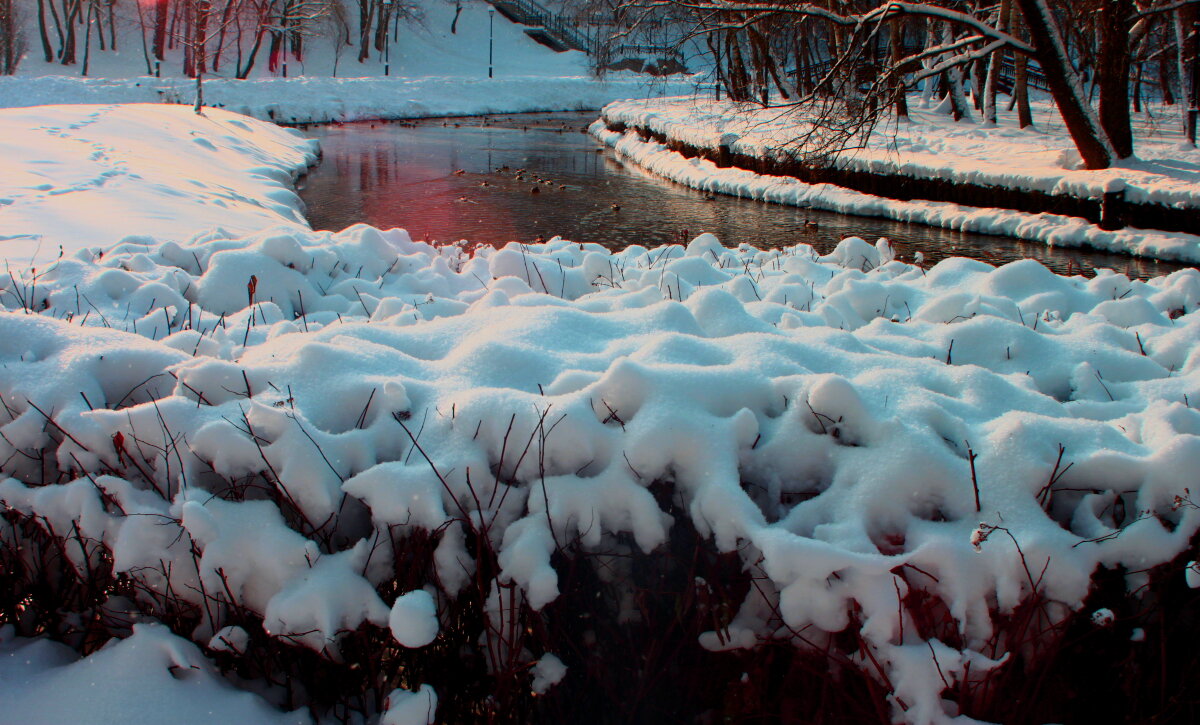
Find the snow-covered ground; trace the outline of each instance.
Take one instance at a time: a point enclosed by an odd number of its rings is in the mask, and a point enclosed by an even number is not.
[[[421,22],[398,24],[388,59],[389,77],[384,77],[385,60],[376,54],[359,64],[354,47],[336,48],[328,34],[307,39],[305,61],[289,60],[288,78],[282,78],[282,66],[270,72],[265,51],[248,80],[236,81],[230,57],[204,84],[205,103],[266,120],[296,123],[497,113],[597,109],[614,100],[689,93],[695,86],[686,76],[664,79],[627,72],[610,73],[600,80],[591,75],[588,57],[580,51],[555,52],[526,36],[524,26],[510,22],[497,12],[491,19],[483,0],[464,0],[454,34],[450,32],[456,3],[437,0],[417,0]],[[44,62],[37,52],[29,52],[14,77],[0,77],[0,108],[75,103],[193,103],[195,83],[182,75],[182,49],[173,50],[162,66],[162,78],[149,74],[135,8],[119,6],[119,51],[93,51],[88,77],[80,77],[81,67]],[[36,12],[31,8],[27,14],[27,38],[36,38]],[[489,47],[493,76],[489,79]]]
[[[483,0],[414,0],[404,4],[413,8],[419,18],[395,23],[387,58],[373,48],[367,60],[358,62],[358,47],[335,43],[335,39],[348,34],[356,41],[357,4],[350,0],[346,30],[318,24],[305,38],[303,57],[288,56],[288,77],[384,77],[385,66],[392,77],[488,78],[489,36],[495,78],[532,77],[583,77],[589,74],[588,56],[578,51],[557,52],[532,40],[524,31],[527,26],[511,22],[498,13],[489,19],[489,5]],[[120,78],[151,75],[153,66],[146,60],[137,5],[116,4],[115,10],[119,50],[101,50],[93,43],[88,73],[93,79]],[[36,4],[30,0],[16,0],[25,7],[27,53],[18,68],[17,77],[81,76],[82,70],[82,42],[79,49],[80,62],[70,66],[44,62],[37,41]],[[184,83],[182,42],[169,43],[160,74]],[[265,46],[260,52],[250,78],[277,78],[283,74],[282,64],[271,70]],[[235,76],[236,48],[229,47],[212,75],[227,78]],[[251,26],[242,43],[244,54],[248,57],[254,38]],[[462,7],[453,33],[451,27],[457,5]],[[237,29],[231,26],[227,34],[230,38]]]
[[[30,725],[58,725],[64,723],[95,725],[124,725],[133,722],[203,725],[215,723],[278,725],[299,725],[312,722],[305,712],[282,713],[254,694],[238,691],[223,678],[195,644],[171,633],[165,626],[149,623],[135,626],[133,633],[82,659],[68,646],[43,639],[32,640],[13,637],[11,624],[0,628],[0,694],[5,706],[0,721]]]
[[[652,481],[670,481],[692,526],[761,575],[728,627],[700,638],[711,649],[743,648],[800,631],[812,642],[856,622],[875,667],[894,688],[898,722],[951,723],[957,712],[942,690],[1001,665],[1008,654],[997,623],[1037,589],[1060,617],[1081,605],[1098,564],[1142,572],[1181,553],[1200,526],[1200,511],[1188,498],[1200,465],[1200,313],[1200,272],[1190,269],[1142,283],[1103,271],[1092,279],[1056,276],[1031,260],[997,268],[954,258],[927,269],[894,261],[890,245],[849,238],[823,258],[806,245],[769,251],[725,248],[709,234],[682,246],[612,252],[559,239],[543,244],[469,249],[416,243],[402,230],[310,231],[298,218],[287,178],[310,158],[307,141],[254,120],[157,106],[129,110],[71,106],[14,112],[31,138],[0,208],[0,225],[27,206],[22,229],[48,243],[80,235],[81,244],[54,265],[0,274],[1,501],[59,531],[77,530],[111,549],[114,568],[155,592],[169,586],[187,603],[221,587],[262,618],[266,632],[320,650],[365,622],[391,631],[401,646],[420,647],[436,633],[447,602],[473,571],[463,521],[486,530],[499,555],[500,577],[540,610],[561,593],[551,557],[561,541],[599,547],[624,534],[649,554],[680,524],[649,493]],[[123,675],[105,662],[131,658],[157,682],[170,661],[189,668],[196,651],[143,624],[127,639],[73,665],[46,643],[4,642],[0,694],[6,703],[26,679],[42,692],[84,679],[104,689]],[[392,550],[373,541],[414,530],[439,531],[435,583],[385,600],[375,587],[392,575]],[[51,191],[101,195],[107,183],[120,183],[127,205],[83,223],[52,210]],[[962,647],[923,638],[903,600],[914,589],[942,600]],[[202,663],[185,696],[202,708],[259,708],[215,682]],[[425,721],[438,702],[434,687],[392,694],[393,722]],[[190,638],[213,651],[246,641],[210,609]],[[551,651],[530,665],[532,686],[544,691],[574,674]],[[228,483],[258,476],[276,488],[290,518],[271,500],[236,500]],[[62,480],[41,487],[47,467],[21,454],[45,449]],[[94,153],[115,163],[109,177],[76,168]],[[157,224],[161,201],[175,194],[175,230]],[[162,234],[91,250],[140,226]],[[511,430],[535,448],[519,461],[507,447]],[[361,502],[362,516],[340,515],[346,496]],[[218,164],[220,181],[203,175],[202,159]]]
[[[0,256],[17,268],[42,264],[87,247],[107,247],[130,235],[142,235],[162,241],[184,241],[201,230],[219,227],[229,233],[243,234],[279,224],[307,230],[301,203],[291,184],[293,177],[316,161],[317,144],[296,132],[217,109],[209,109],[201,117],[185,107],[157,104],[98,106],[79,105],[0,110],[0,158],[4,159],[6,173],[0,174]]]
[[[1035,128],[1020,130],[1012,112],[1002,112],[995,128],[973,122],[955,122],[942,114],[920,109],[918,97],[912,97],[910,121],[880,125],[863,148],[849,150],[835,159],[839,167],[874,173],[957,182],[1090,198],[1123,184],[1128,202],[1200,209],[1200,152],[1186,143],[1173,117],[1159,116],[1153,125],[1143,117],[1137,125],[1136,157],[1099,172],[1079,169],[1078,156],[1049,103],[1037,103]],[[1200,262],[1200,236],[1131,228],[1108,232],[1080,218],[917,200],[904,203],[825,184],[806,184],[790,178],[759,175],[742,169],[720,168],[703,159],[688,159],[658,143],[642,141],[635,133],[613,134],[597,123],[592,132],[627,157],[661,175],[696,188],[788,204],[923,223],[934,226],[1015,237],[1064,246],[1084,246],[1188,262]],[[703,149],[729,145],[735,153],[773,157],[799,136],[805,125],[794,114],[687,97],[616,102],[602,110],[605,120],[646,128]]]
[[[253,117],[283,123],[315,123],[353,120],[415,118],[525,112],[597,109],[614,100],[651,97],[669,93],[689,92],[693,85],[687,81],[665,81],[629,73],[613,73],[601,81],[587,76],[525,76],[498,78],[436,77],[352,78],[311,77],[246,80],[215,79],[204,82],[205,103]],[[0,108],[63,104],[194,103],[194,84],[185,79],[127,78],[87,78],[56,76],[42,78],[0,77]]]

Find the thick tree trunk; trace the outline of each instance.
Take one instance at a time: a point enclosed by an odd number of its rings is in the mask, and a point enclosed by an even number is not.
[[[10,75],[15,73],[18,59],[18,31],[16,19],[16,8],[13,0],[0,0],[0,75]]]
[[[1176,43],[1175,51],[1177,95],[1180,105],[1180,118],[1181,128],[1186,134],[1188,110],[1191,104],[1186,81],[1186,33],[1180,9],[1176,9],[1172,14],[1172,27]]]
[[[1019,127],[1023,129],[1034,125],[1028,95],[1028,57],[1019,54],[1015,59],[1014,88],[1014,100],[1017,110]]]
[[[160,61],[165,58],[167,21],[169,6],[169,0],[155,0],[154,34],[153,35],[152,50],[154,58]]]
[[[1133,141],[1130,123],[1129,98],[1130,58],[1129,29],[1134,11],[1133,0],[1103,0],[1099,20],[1099,48],[1097,73],[1099,85],[1099,118],[1118,158],[1127,158],[1133,154]]]
[[[371,28],[374,21],[375,3],[371,0],[360,0],[359,49],[358,59],[360,63],[366,60],[370,55],[370,50]]]
[[[1114,153],[1112,146],[1082,93],[1078,76],[1065,49],[1055,20],[1044,0],[1016,0],[1026,21],[1038,62],[1044,72],[1054,100],[1070,135],[1087,169],[1101,169],[1110,167]]]

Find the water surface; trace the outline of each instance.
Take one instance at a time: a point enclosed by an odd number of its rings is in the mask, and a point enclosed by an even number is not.
[[[649,247],[685,241],[704,231],[716,234],[727,247],[745,243],[761,248],[809,243],[825,254],[846,234],[873,240],[884,235],[893,241],[902,259],[909,260],[919,250],[930,263],[948,256],[969,256],[997,265],[1031,256],[1059,273],[1089,273],[1101,266],[1142,278],[1172,272],[1182,265],[942,229],[921,225],[798,208],[700,192],[653,175],[624,160],[582,131],[596,116],[595,112],[393,122],[364,122],[313,127],[307,132],[322,142],[323,160],[300,184],[310,223],[317,229],[339,230],[360,221],[384,228],[405,227],[414,239],[444,242],[462,240],[500,244],[510,241],[531,242],[559,235],[578,242],[594,242],[616,250],[635,243]]]

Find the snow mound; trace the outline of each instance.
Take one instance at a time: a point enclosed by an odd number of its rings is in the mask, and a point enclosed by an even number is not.
[[[432,686],[422,684],[416,692],[397,688],[388,695],[385,711],[380,720],[380,725],[431,725],[436,721],[435,717],[438,698]]]
[[[498,586],[513,588],[536,610],[560,595],[553,556],[569,542],[597,548],[620,537],[653,554],[681,518],[760,577],[728,628],[701,638],[713,650],[806,632],[799,645],[853,625],[908,709],[893,714],[907,723],[950,722],[945,686],[1000,665],[1007,655],[996,622],[1036,591],[1066,611],[1080,607],[1098,565],[1143,571],[1182,552],[1200,524],[1200,508],[1183,504],[1200,463],[1200,414],[1190,403],[1200,385],[1200,273],[1191,269],[1142,283],[1103,270],[1093,278],[1056,276],[1030,260],[998,268],[954,258],[927,269],[891,260],[887,246],[849,238],[824,258],[805,245],[775,250],[725,249],[706,236],[687,245],[613,252],[556,238],[545,244],[466,248],[414,243],[406,232],[357,226],[333,235],[286,226],[243,237],[212,234],[185,243],[127,242],[100,256],[84,250],[33,276],[13,271],[0,276],[0,397],[1,502],[60,531],[77,530],[112,550],[114,568],[195,601],[218,586],[261,617],[268,632],[322,651],[362,623],[391,627],[402,644],[417,646],[437,634],[431,596],[416,588],[389,610],[376,590],[399,566],[387,541],[414,531],[436,536],[436,581],[450,596],[476,571],[463,529],[486,533],[499,556],[488,617],[506,617]],[[916,589],[944,603],[962,642],[925,641],[904,601]],[[673,516],[658,504],[651,484],[670,486],[679,503]],[[539,682],[549,687],[562,673],[543,657]],[[209,620],[192,637],[205,643],[225,630]]]
[[[257,695],[233,689],[193,643],[174,635],[162,625],[137,624],[131,637],[114,641],[82,660],[69,647],[44,639],[6,639],[0,630],[0,695],[4,703],[4,721],[34,724],[87,723],[94,725],[122,725],[129,722],[131,712],[140,721],[203,725],[216,722],[303,725],[312,721],[306,712],[281,713]]]
[[[418,648],[430,644],[436,637],[439,629],[436,604],[432,596],[424,590],[415,590],[397,598],[390,612],[389,621],[390,630],[397,641],[405,647]]]

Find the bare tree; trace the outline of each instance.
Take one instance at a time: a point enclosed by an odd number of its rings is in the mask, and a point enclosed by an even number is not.
[[[1184,58],[1195,59],[1200,36],[1181,15],[1195,12],[1198,0],[998,0],[947,0],[943,3],[864,0],[818,0],[811,2],[736,0],[625,0],[625,14],[644,17],[658,13],[683,11],[690,14],[691,36],[705,38],[719,84],[730,99],[802,109],[809,128],[797,141],[804,154],[825,155],[861,139],[891,108],[904,115],[904,94],[918,85],[938,84],[945,105],[957,120],[972,117],[965,90],[986,121],[995,123],[997,96],[1010,52],[1013,56],[1010,90],[1022,128],[1032,123],[1028,100],[1029,62],[1033,59],[1087,168],[1103,168],[1134,153],[1129,111],[1135,52],[1151,37],[1163,37],[1161,16],[1171,16],[1176,29],[1175,54],[1179,67],[1174,73],[1183,97]],[[1094,92],[1099,91],[1099,109],[1093,108]],[[910,45],[907,34],[922,42]]]
[[[24,36],[22,30],[22,20],[20,10],[16,4],[16,0],[0,0],[0,75],[10,75],[14,74],[26,49]]]

